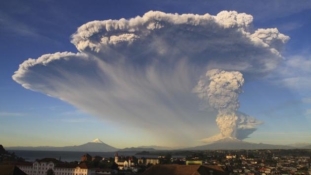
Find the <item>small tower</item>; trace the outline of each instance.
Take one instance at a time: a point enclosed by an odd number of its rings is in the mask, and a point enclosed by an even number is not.
[[[308,162],[308,168],[310,172],[311,170],[311,155]]]
[[[131,167],[132,159],[132,157],[129,157],[128,163],[129,161],[129,167]]]
[[[118,163],[118,153],[116,151],[115,156],[115,163]]]

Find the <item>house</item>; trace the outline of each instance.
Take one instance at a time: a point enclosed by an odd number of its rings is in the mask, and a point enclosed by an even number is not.
[[[142,175],[188,175],[229,175],[229,173],[225,172],[221,167],[217,166],[194,165],[185,165],[167,164],[159,164],[161,165],[156,165],[152,166],[145,171]]]
[[[186,163],[186,165],[203,165],[203,161],[201,160],[187,160]]]

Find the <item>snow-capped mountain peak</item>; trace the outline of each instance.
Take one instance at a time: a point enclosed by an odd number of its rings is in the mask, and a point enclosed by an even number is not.
[[[92,143],[104,143],[99,139],[97,138],[93,140]]]

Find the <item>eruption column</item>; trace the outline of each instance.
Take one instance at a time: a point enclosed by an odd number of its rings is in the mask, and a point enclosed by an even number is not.
[[[208,71],[205,75],[201,77],[197,85],[194,89],[194,92],[198,94],[198,97],[208,102],[208,105],[218,110],[218,115],[216,121],[221,133],[222,137],[231,137],[236,138],[237,130],[237,125],[238,117],[236,113],[239,106],[238,96],[242,91],[242,87],[244,83],[244,79],[242,74],[237,71],[225,71],[218,69],[213,69]]]

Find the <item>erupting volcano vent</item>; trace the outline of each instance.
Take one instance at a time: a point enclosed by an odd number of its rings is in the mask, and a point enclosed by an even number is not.
[[[208,71],[204,76],[202,76],[197,85],[192,91],[197,94],[200,99],[204,100],[206,107],[210,106],[218,110],[218,114],[216,120],[216,122],[220,130],[220,134],[213,137],[209,139],[203,139],[206,141],[213,141],[218,140],[224,138],[236,138],[243,139],[238,134],[238,130],[256,130],[255,126],[262,122],[258,121],[251,117],[246,115],[242,115],[239,113],[237,111],[240,105],[238,99],[239,95],[242,91],[242,87],[244,83],[244,79],[242,73],[235,71],[226,71],[218,69],[213,69]]]

